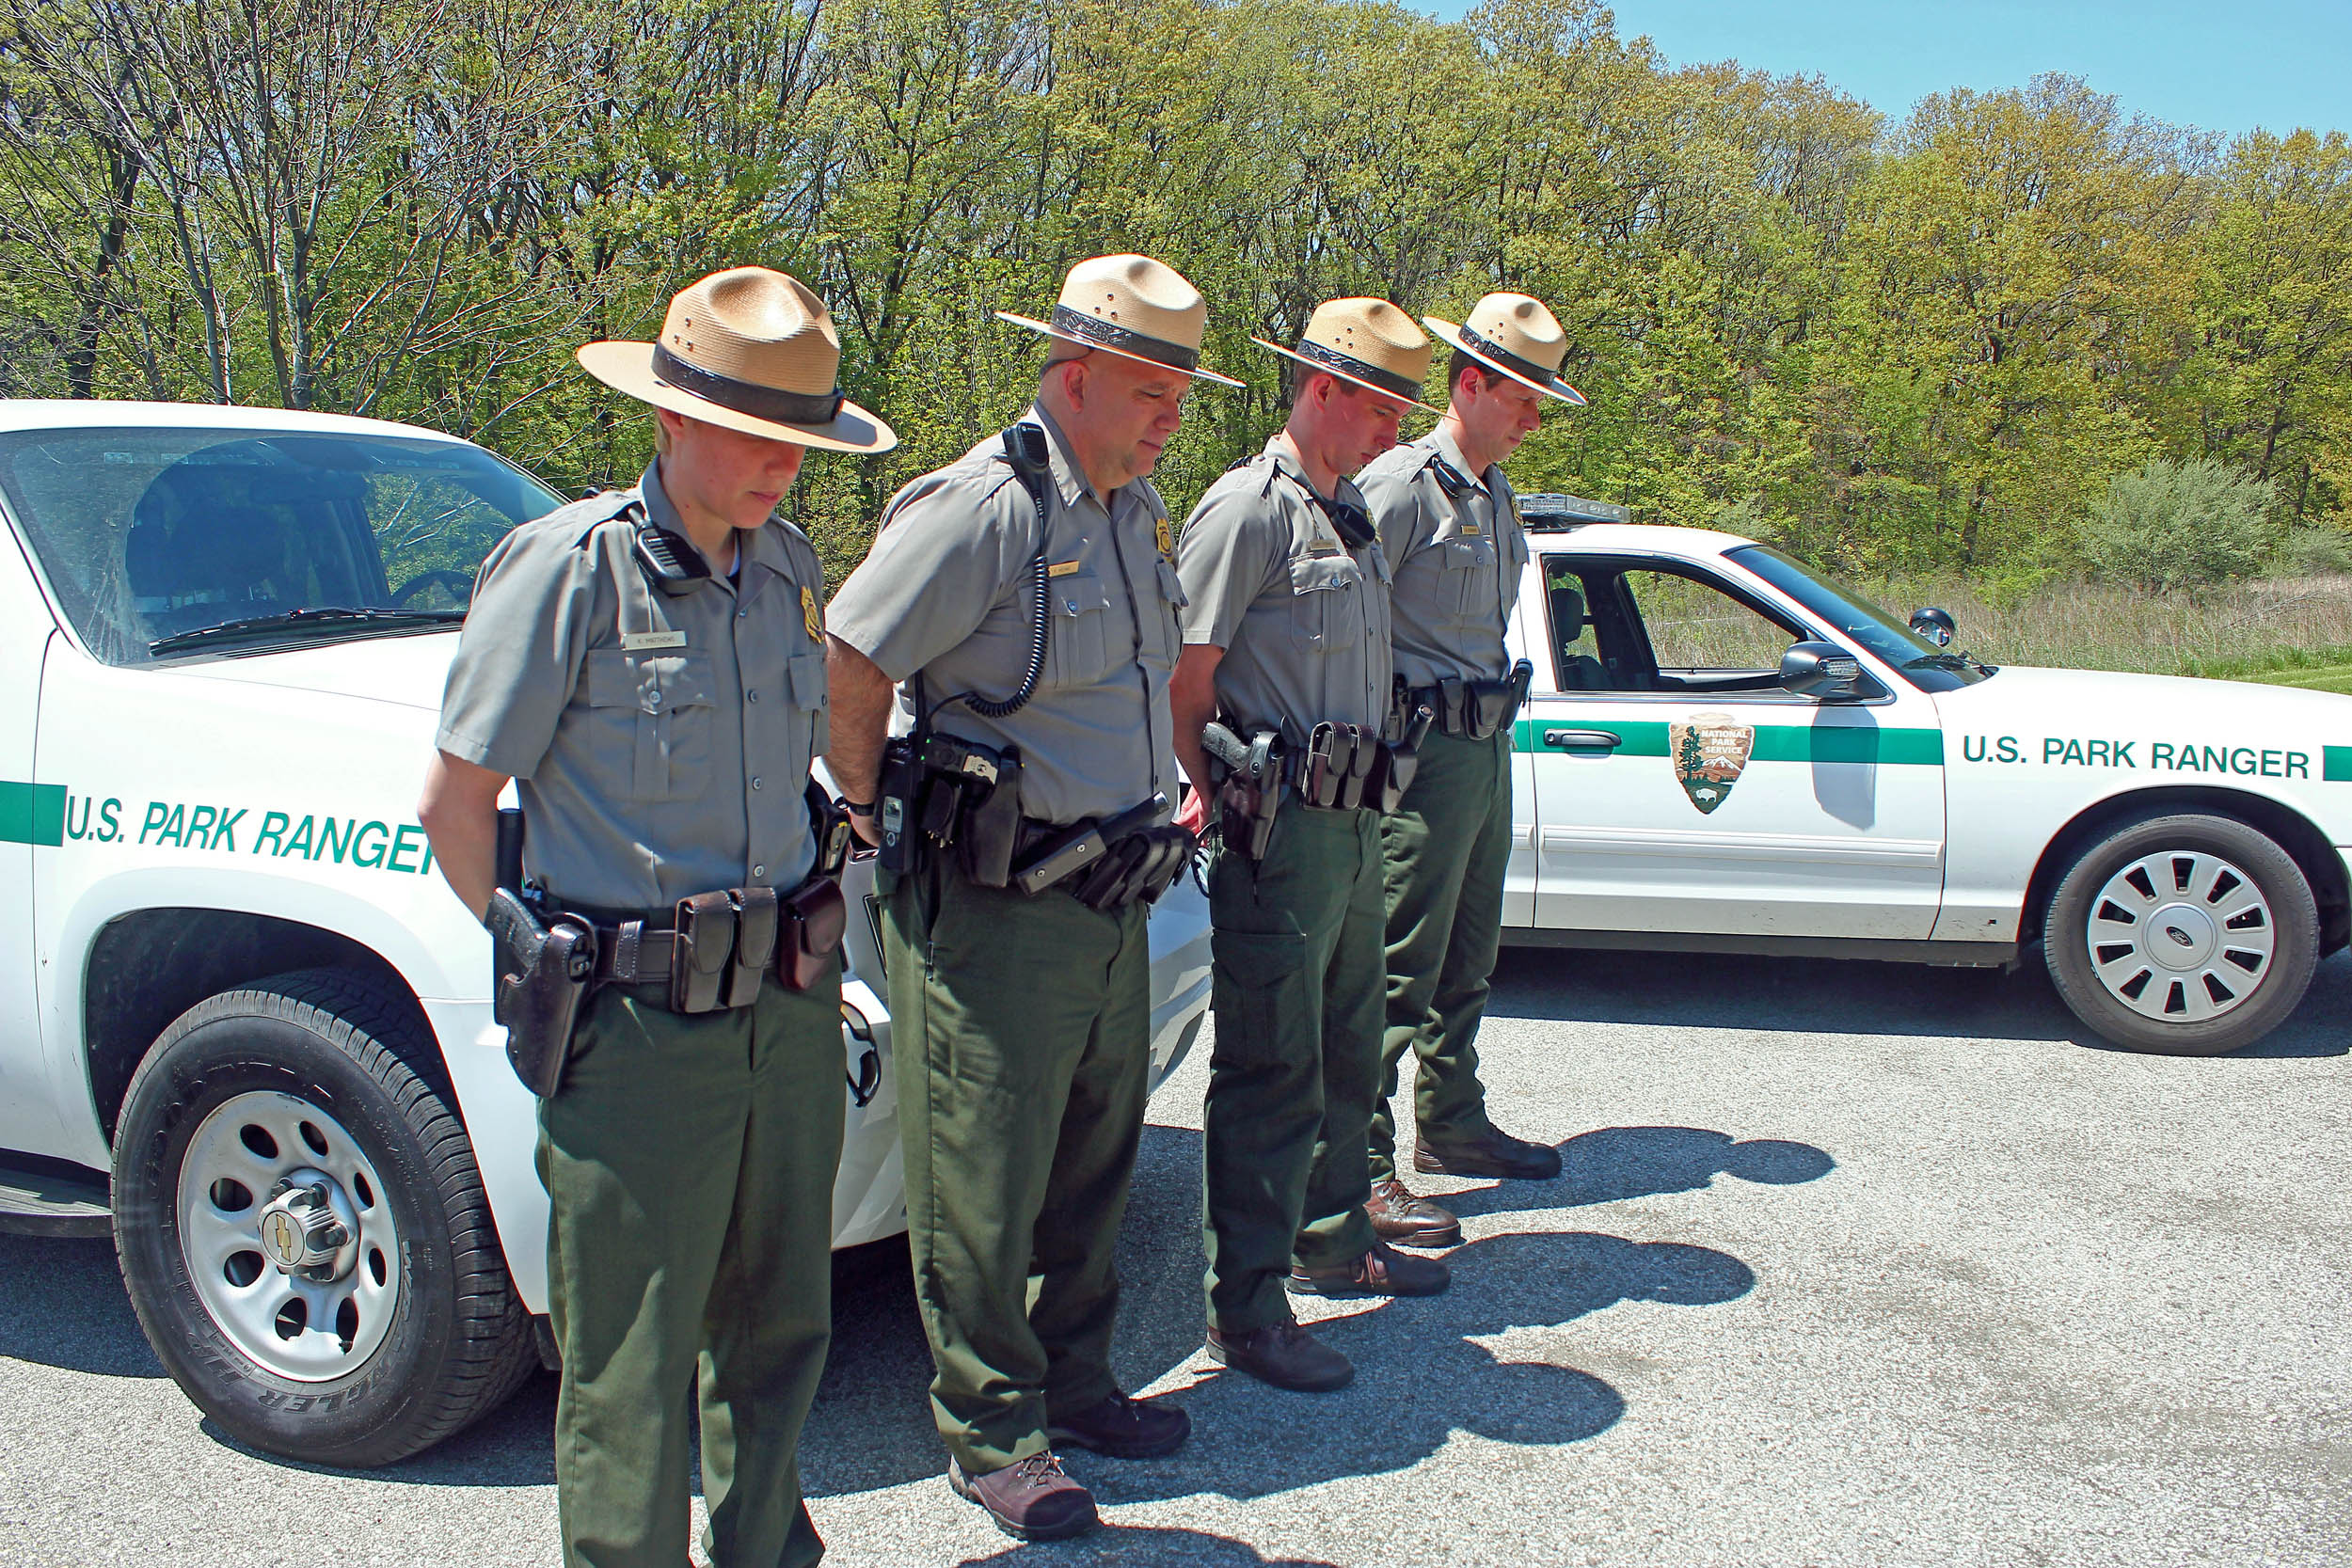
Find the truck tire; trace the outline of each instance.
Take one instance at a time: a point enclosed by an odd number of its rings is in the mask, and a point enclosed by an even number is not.
[[[2312,980],[2319,945],[2318,916],[2312,889],[2294,859],[2273,840],[2241,821],[2202,814],[2170,814],[2128,819],[2081,853],[2057,883],[2044,921],[2045,963],[2059,995],[2082,1022],[2110,1041],[2142,1053],[2211,1056],[2249,1046],[2283,1022],[2300,1003]]]
[[[376,979],[346,970],[313,970],[274,976],[204,1000],[168,1025],[132,1078],[116,1134],[112,1212],[120,1269],[144,1333],[172,1378],[230,1437],[262,1450],[323,1465],[371,1466],[400,1460],[449,1436],[501,1402],[536,1365],[528,1317],[512,1286],[467,1135],[442,1088],[434,1046],[409,1003]]]

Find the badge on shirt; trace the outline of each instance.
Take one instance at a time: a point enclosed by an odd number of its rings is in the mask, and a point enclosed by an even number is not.
[[[638,651],[684,647],[688,642],[687,634],[680,629],[667,631],[626,632],[621,635],[621,646],[624,651]]]
[[[804,584],[801,589],[801,602],[803,617],[803,624],[808,637],[813,642],[822,640],[824,628],[822,610],[812,590]]]
[[[1163,559],[1172,566],[1175,562],[1174,537],[1172,523],[1169,518],[1164,515],[1156,520],[1156,542],[1159,552]]]

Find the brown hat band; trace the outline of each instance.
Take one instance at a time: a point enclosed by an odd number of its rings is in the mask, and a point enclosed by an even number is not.
[[[1370,385],[1378,389],[1409,402],[1419,402],[1422,390],[1421,385],[1404,376],[1364,362],[1311,341],[1301,340],[1292,352],[1299,359]]]
[[[1052,330],[1112,350],[1188,372],[1197,370],[1200,358],[1198,351],[1126,329],[1057,303],[1049,323]]]
[[[1545,368],[1497,345],[1465,324],[1459,329],[1466,345],[1512,373],[1541,386],[1549,386],[1558,380],[1558,372]]]
[[[799,393],[747,382],[691,364],[658,343],[653,346],[650,368],[660,380],[727,409],[755,418],[793,425],[825,425],[835,420],[846,399],[838,388],[824,394]]]

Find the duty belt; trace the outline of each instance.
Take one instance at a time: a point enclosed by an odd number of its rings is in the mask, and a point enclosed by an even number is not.
[[[731,889],[691,895],[665,911],[636,912],[549,904],[588,921],[596,935],[594,983],[664,987],[664,995],[651,999],[672,1011],[691,1014],[750,1006],[769,976],[795,990],[804,990],[820,976],[837,949],[846,926],[846,910],[837,881],[819,872],[786,895],[771,888]]]
[[[1507,728],[1527,696],[1534,673],[1532,662],[1521,658],[1507,676],[1497,680],[1465,680],[1451,676],[1427,687],[1413,689],[1404,693],[1406,706],[1428,705],[1435,716],[1435,727],[1450,736],[1483,742]]]

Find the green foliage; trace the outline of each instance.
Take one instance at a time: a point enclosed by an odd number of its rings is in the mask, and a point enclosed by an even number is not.
[[[2100,578],[2153,593],[2202,588],[2254,574],[2279,546],[2279,531],[2268,522],[2269,485],[2215,461],[2200,459],[2183,463],[2153,458],[2137,469],[2113,476],[2078,530],[2083,559]]]
[[[1032,392],[1041,345],[992,311],[1044,309],[1073,260],[1134,248],[1178,265],[1211,301],[1207,362],[1251,382],[1246,392],[1202,388],[1156,477],[1176,510],[1280,421],[1279,365],[1248,339],[1294,336],[1321,299],[1367,293],[1447,317],[1503,286],[1547,299],[1571,335],[1566,372],[1592,406],[1553,412],[1513,462],[1515,482],[1626,502],[1646,518],[1734,526],[1858,574],[1962,570],[2008,601],[2069,575],[2105,477],[2153,458],[2217,461],[2263,482],[2296,541],[2352,524],[2352,147],[2340,133],[2208,138],[2139,120],[2073,78],[1927,98],[1899,124],[1820,81],[1664,62],[1597,0],[1492,0],[1451,24],[1386,0],[0,0],[0,395],[134,396],[298,405],[409,420],[482,439],[570,491],[635,478],[648,455],[644,412],[584,377],[569,357],[582,341],[649,335],[675,288],[715,266],[755,261],[794,271],[829,299],[844,343],[843,386],[901,433],[893,454],[812,461],[787,504],[838,576],[859,560],[889,494],[1016,416]]]
[[[2331,527],[2319,526],[2291,529],[2279,546],[2271,566],[2277,571],[2290,577],[2352,576],[2352,538]]]

